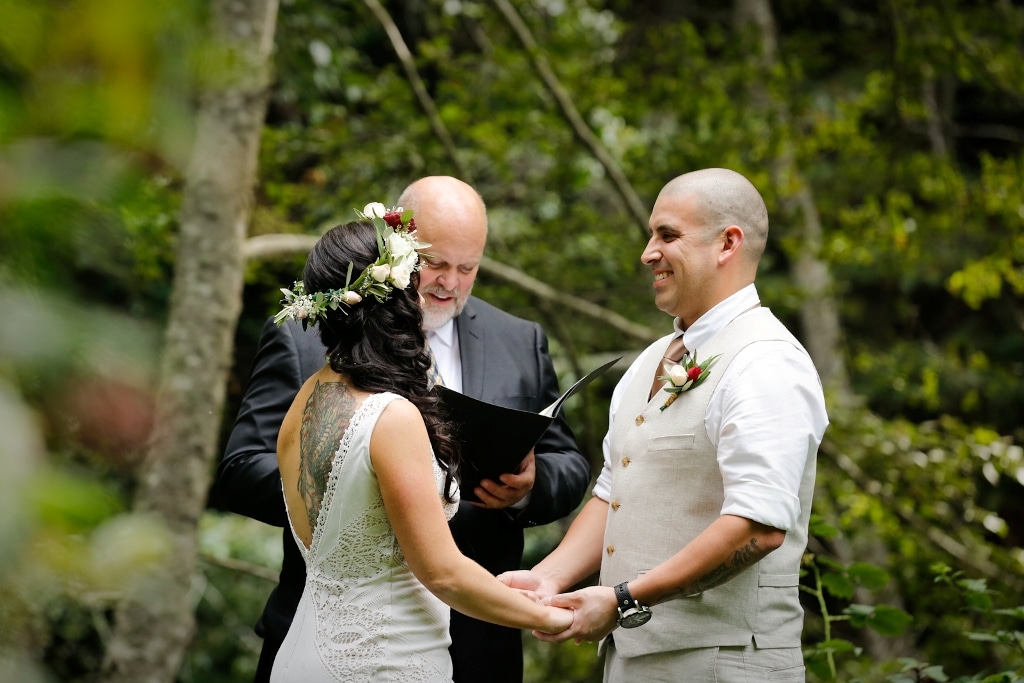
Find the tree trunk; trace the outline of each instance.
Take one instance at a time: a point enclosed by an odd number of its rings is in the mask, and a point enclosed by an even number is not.
[[[277,0],[213,0],[211,7],[212,36],[224,59],[200,75],[208,79],[200,100],[195,144],[186,176],[171,302],[158,388],[156,423],[140,473],[134,505],[135,512],[152,515],[167,527],[173,546],[165,566],[146,596],[129,596],[118,606],[104,661],[103,681],[131,683],[174,681],[194,630],[194,601],[190,591],[197,558],[197,524],[204,508],[216,446],[235,329],[240,312],[244,270],[242,249],[251,209],[259,141],[266,109],[269,66],[277,15]]]
[[[770,169],[773,183],[776,187],[786,224],[799,234],[800,251],[794,260],[792,274],[804,298],[800,313],[803,341],[816,366],[830,400],[830,409],[853,407],[857,400],[849,384],[841,343],[841,327],[828,264],[820,256],[823,243],[823,228],[812,190],[797,166],[788,131],[784,131],[782,145]],[[760,39],[760,60],[763,73],[768,74],[777,63],[776,27],[768,0],[737,0],[734,8],[736,29],[740,32],[751,32]],[[841,562],[848,564],[859,558],[883,567],[889,564],[887,549],[877,538],[871,537],[859,548],[840,540],[835,543],[835,550]],[[907,637],[884,638],[871,629],[864,629],[865,648],[875,660],[886,661],[909,651],[910,643]],[[760,81],[755,87],[754,98],[765,111],[774,112],[778,126],[791,128],[791,115],[786,103],[773,98]],[[856,588],[855,601],[869,604],[879,599],[892,606],[903,607],[903,600],[891,584],[874,596],[860,586]]]
[[[794,262],[793,276],[804,298],[800,313],[802,338],[825,386],[833,399],[844,405],[853,399],[849,384],[841,347],[841,328],[829,268],[820,255],[823,244],[821,219],[810,187],[796,165],[792,146],[784,141],[770,170],[773,183],[776,187],[785,223],[799,232],[801,249]],[[760,68],[767,75],[777,62],[776,26],[768,0],[737,0],[734,9],[734,22],[739,33],[748,33],[759,38]],[[763,110],[773,112],[780,126],[788,127],[791,117],[786,104],[773,98],[760,80],[754,87],[753,97]]]

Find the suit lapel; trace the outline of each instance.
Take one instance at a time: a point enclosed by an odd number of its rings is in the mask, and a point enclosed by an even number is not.
[[[473,308],[473,303],[471,298],[461,313],[456,319],[456,327],[459,343],[463,380],[463,394],[480,399],[483,395],[485,375],[485,349],[484,330],[477,319],[477,315]]]

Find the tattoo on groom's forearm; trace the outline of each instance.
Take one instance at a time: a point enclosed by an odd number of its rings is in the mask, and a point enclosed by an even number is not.
[[[701,577],[677,591],[665,597],[665,600],[680,598],[699,594],[706,590],[722,584],[733,578],[751,565],[754,564],[767,554],[758,544],[756,538],[751,538],[747,544],[734,552],[728,560]]]

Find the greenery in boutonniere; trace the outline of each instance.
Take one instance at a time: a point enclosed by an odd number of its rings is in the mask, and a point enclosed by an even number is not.
[[[657,378],[668,383],[662,390],[670,394],[665,403],[660,409],[662,411],[672,404],[681,393],[695,388],[705,381],[708,376],[709,370],[719,357],[718,354],[698,364],[696,350],[689,357],[680,363],[669,367],[663,366],[668,374]]]

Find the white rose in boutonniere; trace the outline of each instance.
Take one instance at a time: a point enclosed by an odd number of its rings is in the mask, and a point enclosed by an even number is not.
[[[373,280],[377,282],[383,282],[387,279],[391,272],[391,267],[387,264],[383,264],[381,265],[373,266],[370,270],[370,275]]]
[[[668,376],[673,386],[682,386],[688,378],[687,370],[681,365],[674,365],[669,370],[669,374]]]
[[[383,218],[384,216],[388,212],[384,204],[377,202],[373,202],[366,205],[361,213],[368,218]]]
[[[695,350],[690,358],[667,369],[667,376],[659,376],[658,379],[667,382],[667,386],[662,389],[670,395],[660,410],[663,411],[673,403],[680,393],[695,388],[705,381],[708,376],[710,367],[714,364],[719,356],[715,356],[701,363],[697,363],[697,355]]]

